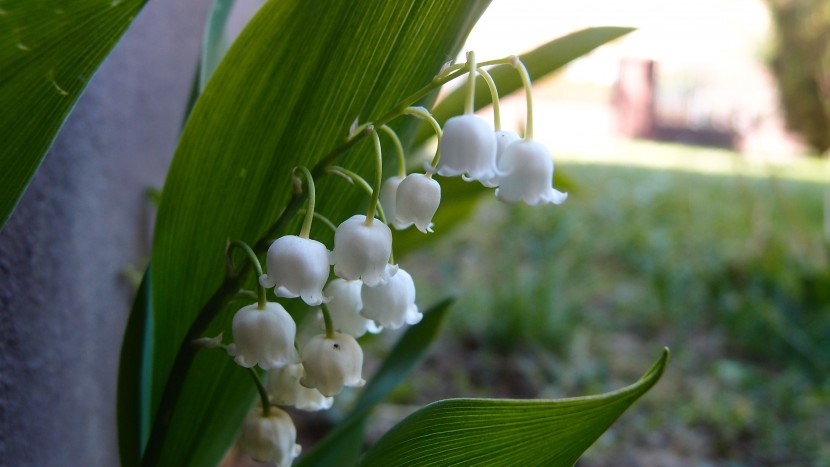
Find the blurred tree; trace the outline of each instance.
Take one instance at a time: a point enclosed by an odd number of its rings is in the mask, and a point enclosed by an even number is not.
[[[787,124],[791,129],[800,133],[812,148],[823,154],[830,148],[830,3],[825,0],[767,0],[776,30],[776,43],[771,58],[771,67],[777,79]]]

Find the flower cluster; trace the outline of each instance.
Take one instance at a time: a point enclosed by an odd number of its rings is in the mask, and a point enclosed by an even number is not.
[[[393,131],[386,126],[363,125],[363,134],[372,136],[376,155],[375,183],[372,187],[356,173],[341,167],[327,167],[328,172],[342,175],[372,194],[367,214],[353,214],[335,228],[333,249],[310,237],[315,201],[314,181],[309,170],[298,168],[305,177],[309,201],[300,235],[285,235],[273,241],[267,251],[264,274],[253,251],[244,246],[258,273],[258,303],[242,307],[232,321],[233,343],[226,348],[237,364],[249,368],[256,366],[269,371],[267,389],[253,371],[262,401],[243,422],[240,446],[255,459],[288,466],[299,453],[294,425],[287,413],[271,405],[287,406],[310,411],[328,409],[344,387],[360,387],[366,383],[362,376],[363,352],[357,339],[366,334],[418,323],[423,317],[416,304],[416,290],[412,276],[394,263],[391,226],[398,230],[414,226],[423,233],[433,232],[433,218],[440,205],[441,187],[434,175],[445,177],[461,176],[466,181],[476,180],[488,187],[496,187],[496,198],[506,202],[523,201],[531,205],[564,202],[568,195],[552,188],[553,160],[545,147],[532,140],[532,114],[529,75],[515,56],[504,60],[521,73],[528,99],[528,122],[525,137],[498,128],[498,93],[486,70],[478,67],[471,52],[466,65],[469,77],[466,113],[446,120],[443,129],[425,108],[408,107],[399,115],[412,115],[429,121],[440,140],[436,154],[423,173],[407,173],[402,146]],[[473,113],[473,82],[478,72],[490,86],[494,104],[495,128]],[[299,298],[310,307],[310,327],[299,332],[293,318],[280,303],[266,301],[266,288],[282,299]],[[382,182],[382,157],[378,131],[390,134],[398,149],[398,174]]]

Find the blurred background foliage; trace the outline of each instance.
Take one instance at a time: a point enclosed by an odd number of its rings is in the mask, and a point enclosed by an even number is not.
[[[790,128],[800,133],[815,151],[822,153],[830,149],[830,3],[823,0],[767,0],[775,28],[775,45],[770,58],[771,66],[777,80],[787,123]]]
[[[672,170],[644,163],[632,165],[567,161],[558,165],[577,186],[564,206],[540,208],[502,204],[486,197],[469,224],[403,261],[418,280],[419,299],[426,303],[451,291],[463,291],[451,317],[449,330],[408,391],[398,393],[400,403],[416,403],[459,394],[522,397],[558,397],[610,390],[638,373],[637,365],[655,346],[671,345],[674,365],[661,384],[590,449],[579,465],[820,465],[830,459],[830,426],[825,415],[830,399],[830,250],[822,212],[830,175],[825,167],[807,159],[790,172],[752,169],[740,155],[730,151],[639,141],[620,146],[633,159],[648,160],[649,154],[659,154],[661,163],[674,162]],[[803,178],[810,173],[824,174],[821,180]],[[705,170],[702,160],[722,169]]]

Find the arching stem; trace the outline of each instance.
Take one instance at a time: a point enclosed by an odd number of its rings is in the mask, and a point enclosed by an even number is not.
[[[365,192],[371,196],[373,189],[366,180],[356,173],[340,166],[331,166],[327,168],[327,172],[340,176],[352,183],[362,188]],[[377,209],[378,215],[385,224],[387,220],[382,207],[378,202]]]
[[[336,231],[336,225],[329,219],[325,216],[317,212],[314,213],[314,218],[323,223],[333,231]],[[299,210],[298,213],[305,215],[307,212],[307,210]]]
[[[391,128],[386,125],[380,126],[380,130],[384,131],[392,140],[396,150],[397,155],[398,167],[398,176],[403,179],[406,175],[406,166],[405,155],[403,147],[399,137]]]
[[[247,255],[249,260],[254,267],[256,272],[256,278],[259,278],[263,274],[261,265],[256,255],[249,245],[239,240],[233,240],[228,242],[226,249],[226,257],[229,273],[235,274],[233,265],[232,252],[232,248],[235,247],[240,249]],[[265,309],[266,303],[266,292],[264,287],[256,279],[257,303],[257,308],[261,310]]]
[[[474,113],[475,90],[476,72],[477,65],[474,51],[468,51],[466,55],[467,59],[468,80],[467,83],[467,92],[465,104],[465,114],[470,115]]]
[[[426,108],[417,106],[413,106],[405,109],[402,113],[405,115],[411,115],[426,121],[429,122],[435,132],[439,142],[436,148],[436,152],[433,158],[431,165],[433,168],[437,167],[440,160],[440,140],[443,134],[441,126],[431,113]],[[431,172],[426,175],[431,177]]]
[[[251,376],[257,389],[260,399],[262,407],[262,411],[263,417],[270,417],[270,403],[266,389],[263,384],[254,368],[248,368],[248,372]]]
[[[322,303],[321,309],[323,316],[326,334],[326,338],[330,339],[334,338],[334,333],[333,322],[329,311],[326,305]]]
[[[501,129],[500,106],[497,86],[489,73],[484,68],[480,67],[477,70],[484,80],[490,91],[493,108],[494,126],[495,131],[500,131]]]
[[[308,202],[303,224],[299,235],[301,238],[308,239],[310,234],[311,227],[315,212],[316,194],[315,186],[313,178],[309,170],[305,167],[296,167],[293,171],[301,171],[305,176],[308,193]]]
[[[510,56],[510,63],[519,73],[521,77],[526,96],[527,103],[526,106],[527,111],[526,126],[524,141],[531,141],[533,138],[533,116],[532,93],[532,86],[530,76],[525,66],[517,56]]]
[[[375,213],[377,209],[382,180],[382,151],[379,137],[373,126],[369,126],[366,130],[371,132],[376,156],[375,178],[365,222],[365,225],[369,226],[373,225]]]

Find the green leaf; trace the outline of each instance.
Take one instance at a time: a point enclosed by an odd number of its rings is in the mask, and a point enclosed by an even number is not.
[[[284,1],[266,2],[231,47],[200,96],[187,123],[167,179],[157,221],[153,254],[154,314],[153,432],[143,460],[148,465],[214,465],[228,446],[253,398],[253,388],[225,354],[193,355],[187,340],[227,332],[234,309],[225,306],[227,296],[235,291],[232,285],[223,288],[225,271],[224,251],[226,238],[240,239],[263,250],[266,233],[286,206],[299,207],[292,203],[291,170],[297,165],[313,166],[343,142],[354,119],[373,120],[391,110],[405,97],[430,83],[447,56],[455,55],[487,2],[471,1],[450,2],[413,0],[381,3],[371,0],[329,2]],[[337,223],[354,214],[367,196],[338,177],[327,176],[317,180],[317,210]],[[370,178],[373,171],[372,143],[364,138],[337,162]],[[410,145],[415,119],[401,119],[393,123]],[[312,237],[330,245],[332,233],[319,221],[312,230]],[[295,216],[272,232],[277,235],[298,233],[299,219]],[[205,303],[220,311],[215,319],[195,321]],[[183,388],[180,393],[165,388]]]
[[[139,286],[127,323],[120,354],[117,390],[117,419],[121,462],[123,467],[137,466],[149,431],[149,418],[150,362],[152,351],[151,331],[152,327],[152,288],[150,284],[150,268],[148,267]]]
[[[440,401],[426,406],[400,422],[378,441],[363,457],[360,465],[369,466],[487,465],[492,466],[511,465],[572,466],[589,446],[635,401],[650,389],[661,378],[670,353],[665,349],[659,360],[637,383],[616,391],[600,395],[557,400],[456,399]]]
[[[4,225],[70,111],[97,69],[142,7],[146,0],[54,0],[50,1],[6,0],[0,3],[0,110],[0,127],[2,134],[0,149],[0,229]]]
[[[353,465],[357,463],[362,447],[366,420],[371,410],[376,404],[385,400],[392,391],[417,365],[421,361],[430,345],[435,340],[454,299],[446,299],[425,311],[422,321],[408,328],[393,348],[376,373],[369,379],[366,387],[349,415],[306,456],[297,463],[297,467],[340,465]]]

